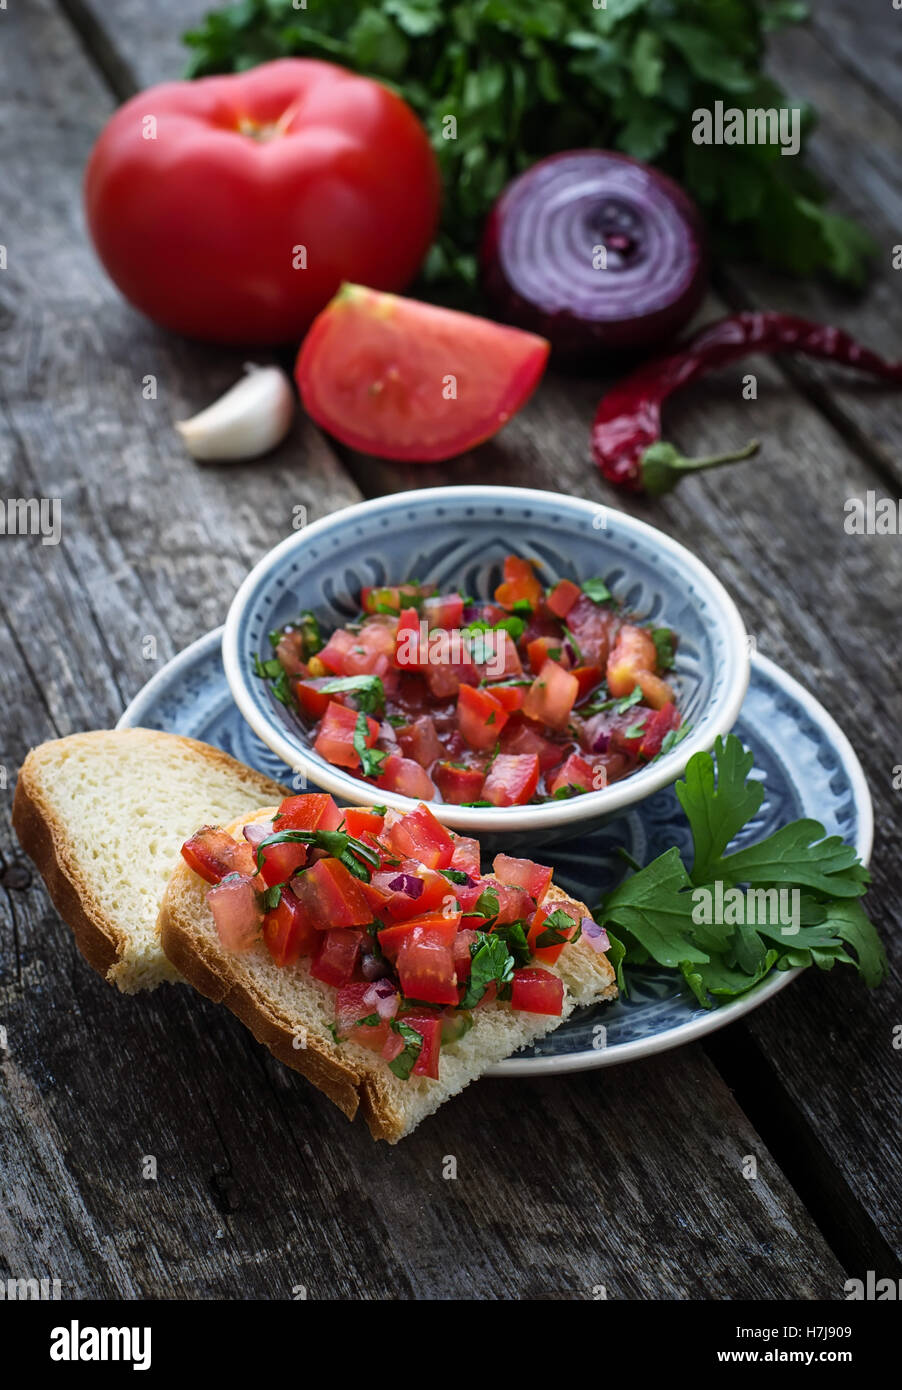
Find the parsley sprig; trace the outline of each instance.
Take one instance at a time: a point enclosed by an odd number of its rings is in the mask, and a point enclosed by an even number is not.
[[[861,282],[872,244],[860,226],[823,208],[823,192],[801,158],[775,158],[774,146],[696,144],[694,113],[722,100],[726,108],[788,108],[797,105],[763,69],[768,32],[805,17],[805,4],[779,0],[610,0],[604,5],[570,0],[470,0],[464,5],[438,0],[335,0],[300,7],[287,0],[242,0],[210,12],[185,39],[191,49],[190,76],[240,70],[282,55],[321,58],[388,82],[411,104],[426,126],[439,162],[446,194],[443,226],[426,268],[431,281],[476,283],[476,251],[490,206],[513,176],[545,155],[586,146],[617,149],[666,169],[699,201],[723,247],[738,258],[749,254],[798,276],[828,271],[846,281]],[[814,124],[812,112],[803,107],[800,124],[804,142]],[[455,117],[457,138],[448,138],[447,117]]]
[[[765,790],[761,782],[750,777],[754,758],[736,736],[717,739],[713,753],[694,754],[675,790],[691,827],[694,858],[688,870],[675,846],[627,878],[603,899],[596,918],[607,930],[621,991],[629,993],[623,965],[654,965],[678,971],[705,1008],[746,993],[772,970],[811,966],[829,970],[838,962],[856,967],[868,987],[878,986],[888,973],[882,944],[860,901],[871,877],[853,849],[812,819],[794,820],[756,843],[730,852],[729,845],[760,809]],[[748,910],[752,895],[776,889],[797,892],[798,919],[789,930]],[[730,893],[734,907],[714,921],[700,906]]]

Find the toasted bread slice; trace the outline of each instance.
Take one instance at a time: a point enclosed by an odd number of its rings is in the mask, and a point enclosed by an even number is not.
[[[491,1065],[556,1028],[576,1007],[616,996],[615,973],[608,960],[583,941],[565,947],[553,969],[565,982],[563,1018],[513,1012],[507,1004],[496,1002],[475,1009],[473,1027],[460,1040],[442,1046],[439,1081],[413,1075],[405,1081],[395,1076],[381,1058],[351,1039],[337,1044],[330,1029],[334,1021],[335,990],[312,976],[303,959],[291,968],[277,967],[263,943],[242,954],[229,953],[221,945],[207,901],[209,886],[183,862],[174,870],[164,896],[160,916],[161,943],[172,964],[203,994],[226,1005],[279,1060],[308,1077],[351,1119],[360,1107],[374,1137],[395,1143]],[[249,820],[273,818],[275,806],[241,817],[227,828],[236,839]],[[548,899],[574,902],[553,885]]]
[[[12,820],[24,851],[31,857],[44,879],[57,910],[72,929],[81,952],[96,971],[126,994],[180,978],[160,947],[157,924],[160,902],[184,841],[204,819],[229,822],[243,810],[283,798],[284,788],[215,748],[193,740],[147,729],[87,732],[42,744],[30,751],[18,777]]]

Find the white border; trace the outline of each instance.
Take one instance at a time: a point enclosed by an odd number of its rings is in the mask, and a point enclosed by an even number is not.
[[[262,714],[251,694],[250,676],[238,654],[238,633],[244,612],[262,578],[313,540],[337,526],[352,525],[357,518],[402,507],[425,496],[451,503],[473,499],[505,505],[553,505],[594,518],[605,512],[616,511],[618,526],[642,539],[646,546],[666,552],[687,567],[719,608],[718,617],[726,645],[727,684],[719,717],[713,724],[691,733],[659,761],[609,787],[566,800],[534,806],[497,808],[465,808],[443,803],[434,806],[437,817],[454,830],[475,833],[537,831],[590,821],[625,809],[678,779],[694,752],[710,749],[717,735],[727,733],[736,721],[748,686],[750,671],[747,633],[735,603],[711,571],[686,548],[657,529],[624,513],[569,495],[512,487],[469,485],[390,494],[342,509],[285,539],[258,562],[238,590],[228,612],[223,638],[223,664],[231,693],[243,717],[257,735],[292,771],[306,774],[315,784],[355,805],[371,804],[375,789],[301,749],[285,735],[273,717]],[[410,809],[411,799],[379,788],[378,802],[402,811]]]

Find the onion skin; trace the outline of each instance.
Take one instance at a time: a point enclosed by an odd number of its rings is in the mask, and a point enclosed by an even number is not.
[[[708,284],[707,238],[701,214],[689,196],[667,176],[627,156],[602,150],[577,150],[551,156],[533,166],[509,185],[491,212],[480,251],[484,290],[504,320],[547,338],[557,359],[592,358],[606,352],[648,349],[666,343],[686,324],[700,304]],[[606,247],[606,269],[592,264],[599,246]]]

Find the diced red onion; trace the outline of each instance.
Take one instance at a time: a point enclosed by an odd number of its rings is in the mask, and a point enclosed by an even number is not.
[[[590,917],[581,918],[582,936],[595,952],[602,953],[610,948],[610,943],[606,931]]]
[[[389,882],[388,886],[392,891],[401,893],[410,898],[416,900],[422,895],[424,888],[424,881],[415,875],[406,873],[399,873]]]
[[[227,878],[209,890],[207,899],[221,943],[226,950],[236,953],[247,952],[253,948],[259,937],[262,917],[251,877],[235,875]]]
[[[271,820],[265,821],[254,821],[245,825],[243,830],[244,838],[252,845],[256,847],[265,839],[274,834],[274,826]]]
[[[381,980],[371,985],[363,997],[363,1004],[370,1009],[374,1008],[383,1022],[393,1019],[397,1013],[400,1001],[400,997],[394,986],[387,980]]]

